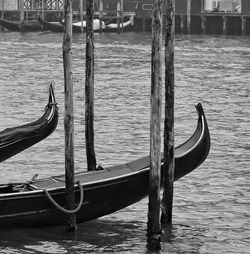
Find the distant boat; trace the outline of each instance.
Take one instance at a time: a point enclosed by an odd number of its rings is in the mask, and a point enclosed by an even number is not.
[[[78,182],[75,186],[76,204],[76,217],[78,222],[83,222],[97,218],[117,211],[139,201],[148,195],[150,157],[147,156],[140,159],[116,166],[101,168],[101,170],[76,173],[75,178]],[[0,185],[0,202],[1,206],[0,213],[0,230],[5,228],[32,227],[59,225],[64,224],[65,216],[65,184],[64,175],[40,179],[33,178],[31,181],[22,183],[9,183]],[[184,143],[175,149],[175,165],[174,180],[177,180],[189,173],[199,166],[207,157],[210,147],[210,136],[205,116],[201,104],[196,106],[198,114],[198,121],[196,129],[193,135]],[[37,169],[39,172],[39,165]]]
[[[125,31],[131,31],[133,28],[133,16],[129,16],[131,17],[126,17],[130,19],[125,20],[127,21],[121,22],[119,24],[121,30],[122,28]],[[119,23],[115,22],[113,23],[106,24],[105,28],[105,32],[117,32],[118,26],[118,24]]]
[[[43,18],[38,17],[38,21],[42,26],[42,30],[46,30],[54,32],[60,32],[60,33],[64,31],[64,24],[63,26],[62,22],[49,22],[45,20],[41,19]],[[86,21],[81,21],[83,22],[74,22],[72,25],[72,29],[73,33],[81,33],[82,26],[83,28],[83,32],[86,32]],[[100,22],[98,19],[94,19],[94,31],[99,29],[100,27]],[[104,27],[105,26],[104,22],[102,22],[102,26]]]
[[[42,26],[43,30],[48,30],[54,32],[60,32],[60,33],[64,31],[64,27],[62,23],[60,22],[49,22],[38,17],[38,20]],[[77,33],[86,32],[86,21],[82,21],[78,22],[73,22],[72,27],[72,29],[73,33]],[[106,25],[104,21],[101,22],[102,32],[117,32],[118,27],[118,23],[111,23],[111,22],[107,24]],[[124,22],[120,22],[120,29],[121,29],[125,30],[123,31],[132,30],[133,26],[133,18],[132,16],[126,19],[128,20]],[[93,22],[93,28],[94,32],[99,32],[100,30],[100,20],[98,19],[94,19]]]
[[[10,21],[5,19],[1,19],[0,17],[0,26],[11,31],[17,31],[17,32],[21,31],[28,32],[33,31],[33,32],[37,31],[41,31],[41,24],[36,20],[31,20],[27,21],[25,20],[22,25],[21,25],[20,21]]]
[[[64,32],[64,27],[61,22],[49,22],[45,20],[41,19],[43,18],[38,17],[38,22],[41,24],[43,32],[44,31],[51,31],[55,33],[60,33]]]
[[[11,157],[44,139],[50,135],[55,129],[57,125],[58,121],[58,108],[56,103],[53,88],[51,84],[49,90],[49,100],[44,113],[42,117],[35,121],[21,126],[16,127],[8,128],[0,132],[0,162],[1,162]]]

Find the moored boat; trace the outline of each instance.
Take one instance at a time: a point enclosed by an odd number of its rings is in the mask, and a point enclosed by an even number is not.
[[[132,16],[129,17],[127,17],[127,18],[124,22],[120,22],[118,26],[118,23],[117,22],[115,23],[110,23],[105,25],[105,30],[103,31],[108,32],[117,32],[118,28],[119,25],[119,29],[120,29],[125,32],[128,31],[132,31],[133,29],[133,24],[134,20],[133,22],[134,17]]]
[[[38,20],[42,26],[42,30],[52,31],[53,32],[60,33],[64,32],[64,26],[62,22],[49,22],[45,20],[44,20],[40,17],[38,17]],[[77,33],[86,32],[86,21],[81,21],[83,22],[74,22],[72,25],[72,31],[73,33]],[[99,30],[100,26],[100,21],[96,19],[93,21],[94,23],[93,29],[94,31]],[[104,26],[104,22],[102,22],[103,28]]]
[[[45,20],[38,16],[38,22],[41,24],[43,32],[44,31],[51,31],[56,33],[59,32],[57,33],[61,33],[65,30],[64,29],[63,25],[59,22],[49,22]]]
[[[102,30],[102,32],[117,32],[118,30],[118,25],[121,30],[126,31],[131,31],[133,27],[133,16],[129,17],[126,17],[125,22],[120,22],[119,26],[117,22],[108,22],[106,25],[104,21],[100,21],[99,19],[94,19],[93,22],[93,31],[96,32],[100,32],[100,30]],[[60,33],[64,31],[64,28],[63,23],[59,22],[49,22],[45,20],[44,20],[40,17],[38,17],[38,20],[42,26],[42,30],[46,30],[54,32],[58,32]],[[85,33],[86,31],[86,21],[82,20],[84,21],[77,22],[73,22],[72,25],[72,32],[75,33],[81,33],[81,32]],[[101,25],[101,29],[100,28]]]
[[[54,131],[57,125],[58,121],[58,108],[55,99],[52,83],[49,88],[49,98],[48,103],[46,107],[45,112],[42,117],[35,121],[24,125],[19,126],[6,129],[0,132],[0,162],[1,162],[11,157],[46,138]]]
[[[100,169],[97,171],[81,172],[74,175],[77,182],[75,186],[76,202],[76,217],[78,222],[84,222],[90,220],[109,214],[126,207],[146,197],[148,193],[150,159],[149,155],[128,163]],[[64,224],[65,210],[64,206],[65,198],[65,188],[64,175],[42,179],[32,179],[32,181],[25,183],[12,183],[0,185],[0,202],[1,206],[0,213],[0,228],[49,226]],[[185,142],[175,149],[175,165],[174,180],[177,180],[189,173],[199,166],[207,157],[210,147],[210,136],[205,116],[201,104],[197,105],[198,118],[197,127],[193,135]],[[162,157],[162,166],[163,164],[163,155]]]
[[[4,19],[0,18],[0,26],[11,31],[15,31],[17,32],[21,31],[26,32],[30,32],[41,31],[41,27],[40,23],[36,20],[31,20],[27,21],[25,20],[22,25],[20,22],[21,21],[11,21]]]

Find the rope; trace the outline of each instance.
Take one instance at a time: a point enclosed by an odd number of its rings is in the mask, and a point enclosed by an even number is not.
[[[24,192],[28,190],[29,186],[30,182],[31,183],[37,178],[38,174],[37,174],[33,175],[33,176],[30,181],[17,185],[12,188],[13,191]]]
[[[78,206],[73,210],[69,210],[62,207],[54,200],[46,189],[43,190],[45,194],[45,195],[57,209],[65,213],[71,214],[75,213],[79,211],[82,205],[83,201],[83,189],[81,183],[80,185],[80,181],[77,181],[78,187],[79,185],[80,193],[80,200]]]

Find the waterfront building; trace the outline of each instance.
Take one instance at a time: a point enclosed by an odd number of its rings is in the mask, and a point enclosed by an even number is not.
[[[175,0],[176,8],[175,21],[176,33],[197,33],[232,34],[237,34],[250,35],[250,0]],[[134,17],[134,26],[135,30],[151,31],[152,0],[95,0],[94,3],[96,16],[100,16],[103,20],[108,19],[113,17],[118,18],[122,18],[129,15]],[[58,17],[62,17],[63,7],[63,0],[24,0],[24,15],[27,20],[35,17],[39,14],[43,13],[43,17],[49,21],[54,21],[58,20]],[[19,20],[18,14],[19,10],[19,0],[0,0],[0,10],[2,18]],[[76,20],[85,15],[85,8],[86,0],[82,0],[82,5],[80,0],[73,0],[73,16]]]

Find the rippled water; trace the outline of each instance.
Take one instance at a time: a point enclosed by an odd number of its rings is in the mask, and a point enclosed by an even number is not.
[[[194,107],[195,102],[202,102],[209,123],[212,144],[208,159],[195,171],[175,183],[173,222],[173,228],[164,232],[161,253],[249,253],[250,245],[250,200],[250,162],[249,100],[250,88],[250,37],[178,36],[176,38],[176,73],[175,128],[177,145],[190,136],[195,128],[197,118]],[[25,34],[1,32],[0,37],[0,130],[33,121],[42,114],[48,98],[48,83],[53,79],[56,83],[56,96],[61,112],[58,128],[50,137],[12,158],[0,164],[0,183],[28,180],[37,172],[40,177],[64,173],[64,142],[63,123],[64,97],[63,93],[62,38],[61,34],[39,33],[29,33]],[[131,33],[122,35],[112,34],[95,35],[95,145],[98,164],[105,166],[126,162],[149,153],[149,116],[151,35],[147,33]],[[63,227],[52,228],[0,231],[0,253],[146,253],[147,198],[121,211],[90,222],[78,225],[78,231],[74,234],[66,234]],[[84,119],[84,77],[85,55],[85,36],[75,34],[73,46],[73,59],[75,122],[75,149],[76,171],[85,170]]]

